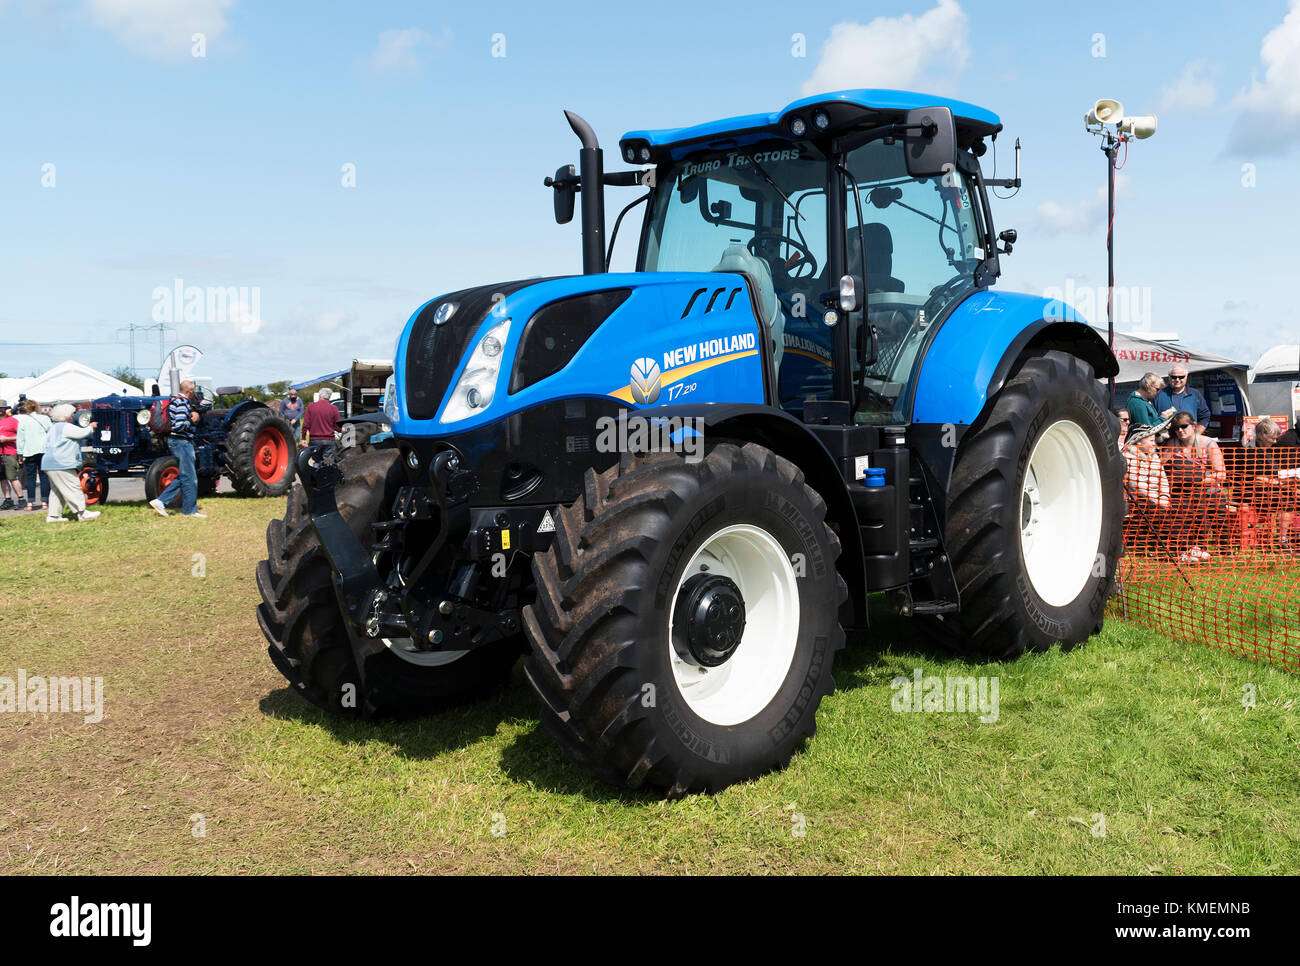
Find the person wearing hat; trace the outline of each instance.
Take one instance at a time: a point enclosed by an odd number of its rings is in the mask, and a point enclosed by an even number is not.
[[[6,400],[0,400],[0,493],[4,498],[0,506],[0,510],[25,509],[26,505],[19,483],[19,459],[17,447],[18,422]]]

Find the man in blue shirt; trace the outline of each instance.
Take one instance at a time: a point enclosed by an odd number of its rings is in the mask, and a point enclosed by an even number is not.
[[[1160,391],[1155,398],[1155,408],[1162,413],[1171,408],[1175,411],[1183,411],[1193,414],[1196,425],[1196,435],[1204,434],[1212,413],[1201,393],[1188,385],[1188,372],[1185,366],[1177,365],[1172,366],[1169,375],[1169,387]]]

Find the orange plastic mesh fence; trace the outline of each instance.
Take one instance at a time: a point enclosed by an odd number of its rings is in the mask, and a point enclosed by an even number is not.
[[[1127,618],[1180,641],[1204,643],[1300,672],[1300,500],[1300,448],[1279,446],[1255,447],[1221,446],[1202,436],[1193,445],[1157,444],[1154,438],[1122,447],[1127,469],[1124,483],[1127,505],[1124,532],[1125,553],[1119,564],[1117,594],[1110,602],[1109,614]]]

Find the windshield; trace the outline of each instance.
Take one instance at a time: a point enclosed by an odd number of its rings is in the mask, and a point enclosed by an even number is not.
[[[965,175],[955,171],[940,177],[916,179],[907,176],[901,142],[875,141],[850,152],[845,163],[857,186],[858,200],[850,187],[846,199],[846,272],[862,274],[858,224],[857,200],[861,202],[867,259],[868,318],[877,330],[878,356],[862,378],[856,416],[858,422],[885,423],[905,420],[906,416],[899,408],[902,391],[912,376],[915,360],[929,327],[944,310],[975,288],[975,271],[985,254],[980,247],[981,228],[973,201],[975,195]],[[855,363],[855,385],[861,376]],[[854,332],[855,362],[858,334]]]
[[[839,288],[827,267],[826,156],[811,143],[771,140],[740,147],[703,151],[659,168],[654,210],[650,213],[642,269],[648,271],[736,271],[749,277],[762,318],[772,335],[781,406],[797,412],[807,400],[832,398],[832,328],[822,323],[821,295]],[[948,305],[974,288],[974,272],[983,255],[971,188],[963,174],[928,179],[907,177],[901,142],[873,141],[849,153],[844,162],[859,189],[866,243],[869,316],[878,333],[878,357],[863,375],[856,362],[868,354],[859,312],[849,320],[855,386],[861,385],[857,415],[859,422],[889,422],[902,418],[895,412],[927,327]],[[851,187],[844,196],[846,272],[862,274],[857,208]]]

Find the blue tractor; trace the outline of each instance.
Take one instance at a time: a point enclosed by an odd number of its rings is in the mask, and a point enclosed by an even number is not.
[[[333,460],[305,450],[284,517],[268,527],[268,558],[258,566],[259,616],[273,662],[305,698],[341,715],[400,716],[425,713],[480,694],[505,678],[522,650],[543,723],[573,760],[605,781],[681,793],[718,788],[784,765],[814,725],[846,628],[867,628],[869,594],[880,594],[966,653],[996,658],[1078,644],[1101,627],[1122,534],[1122,464],[1101,378],[1116,374],[1116,359],[1092,328],[1059,303],[993,289],[1016,233],[994,231],[989,188],[1019,182],[985,177],[979,160],[1002,127],[997,115],[968,103],[891,90],[852,90],[799,99],[776,112],[624,135],[619,153],[639,170],[605,173],[596,135],[579,116],[566,115],[581,144],[580,161],[547,179],[562,224],[580,194],[583,275],[505,282],[450,292],[420,306],[402,330],[384,408],[392,435],[363,424]],[[603,187],[641,186],[643,210],[635,273],[608,273]]]
[[[273,497],[286,494],[294,479],[297,446],[292,428],[284,418],[262,403],[246,399],[229,408],[201,407],[201,418],[194,428],[195,458],[199,496],[215,493],[220,476],[228,476],[237,495]],[[84,426],[94,421],[97,429],[82,447],[87,461],[79,474],[88,505],[105,502],[112,477],[143,477],[146,500],[153,500],[180,474],[176,458],[167,449],[165,436],[150,429],[150,413],[155,404],[166,404],[170,396],[108,396],[94,400],[88,409],[79,410],[73,418]],[[179,491],[171,506],[180,507]],[[225,391],[234,394],[241,392],[236,386]]]

